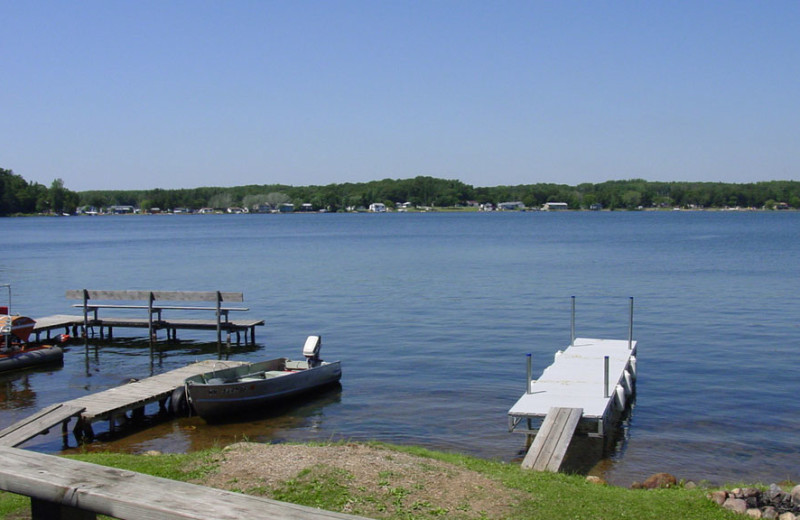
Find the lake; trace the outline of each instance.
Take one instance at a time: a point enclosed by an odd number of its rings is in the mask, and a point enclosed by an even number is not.
[[[637,398],[620,443],[596,468],[611,482],[626,485],[662,470],[693,480],[769,482],[800,478],[798,387],[800,337],[797,262],[800,257],[800,213],[790,212],[555,212],[241,215],[172,215],[2,219],[7,243],[0,267],[0,283],[12,283],[13,311],[34,317],[73,312],[66,289],[219,290],[244,292],[247,316],[267,321],[256,330],[256,347],[234,347],[231,359],[256,360],[282,356],[298,358],[306,335],[321,334],[324,360],[343,360],[343,385],[315,400],[235,424],[209,426],[197,418],[172,419],[122,436],[101,437],[90,449],[188,451],[247,439],[260,442],[370,440],[417,445],[509,461],[518,459],[525,437],[507,432],[507,411],[525,390],[525,353],[532,353],[535,378],[570,338],[570,296],[577,296],[577,336],[628,338],[628,297],[635,297],[634,339],[639,340]],[[179,344],[163,344],[153,358],[140,330],[117,329],[112,343],[70,344],[63,368],[0,376],[0,427],[46,406],[181,366],[196,360],[217,358],[214,333],[181,331]],[[62,451],[59,431],[31,440],[25,447],[54,454]]]

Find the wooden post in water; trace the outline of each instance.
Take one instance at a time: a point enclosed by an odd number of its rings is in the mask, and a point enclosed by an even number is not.
[[[154,295],[152,291],[150,291],[148,299],[148,333],[151,350],[154,345],[153,330],[153,318],[152,320],[153,311]]]
[[[604,358],[604,397],[607,398],[609,397],[609,376],[610,378],[609,369],[609,356],[605,355]]]
[[[217,337],[218,355],[222,356],[221,355],[222,351],[222,345],[221,322],[221,311],[222,295],[220,291],[216,291],[216,313]]]
[[[83,291],[83,304],[84,326],[84,337],[86,337],[88,342],[88,304],[89,296],[88,292],[85,288]]]

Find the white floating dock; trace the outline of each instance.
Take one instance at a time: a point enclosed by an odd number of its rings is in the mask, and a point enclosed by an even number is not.
[[[604,339],[576,338],[568,349],[556,353],[554,363],[545,369],[539,379],[530,382],[530,393],[524,393],[509,411],[509,430],[534,435],[539,431],[533,425],[533,420],[544,419],[552,408],[583,409],[579,427],[594,436],[603,436],[607,427],[625,408],[633,392],[636,373],[636,341]],[[606,371],[606,358],[609,366]]]

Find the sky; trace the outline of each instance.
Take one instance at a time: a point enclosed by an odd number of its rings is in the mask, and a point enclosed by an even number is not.
[[[747,182],[800,179],[800,1],[721,1],[351,0],[79,1],[0,0],[0,167],[47,186],[59,178],[71,190],[181,188],[279,183],[300,186],[429,176],[458,180],[477,187],[552,182],[572,185],[635,178],[657,181]]]

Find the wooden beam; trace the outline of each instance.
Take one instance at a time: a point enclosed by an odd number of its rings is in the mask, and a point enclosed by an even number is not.
[[[14,448],[0,447],[0,489],[31,497],[36,500],[67,507],[73,513],[75,509],[106,515],[123,520],[237,520],[245,518],[268,518],[278,520],[354,520],[360,517],[245,495],[78,461]],[[77,516],[47,516],[47,520],[66,520]],[[59,513],[54,506],[47,514]],[[46,518],[33,516],[33,520]]]

